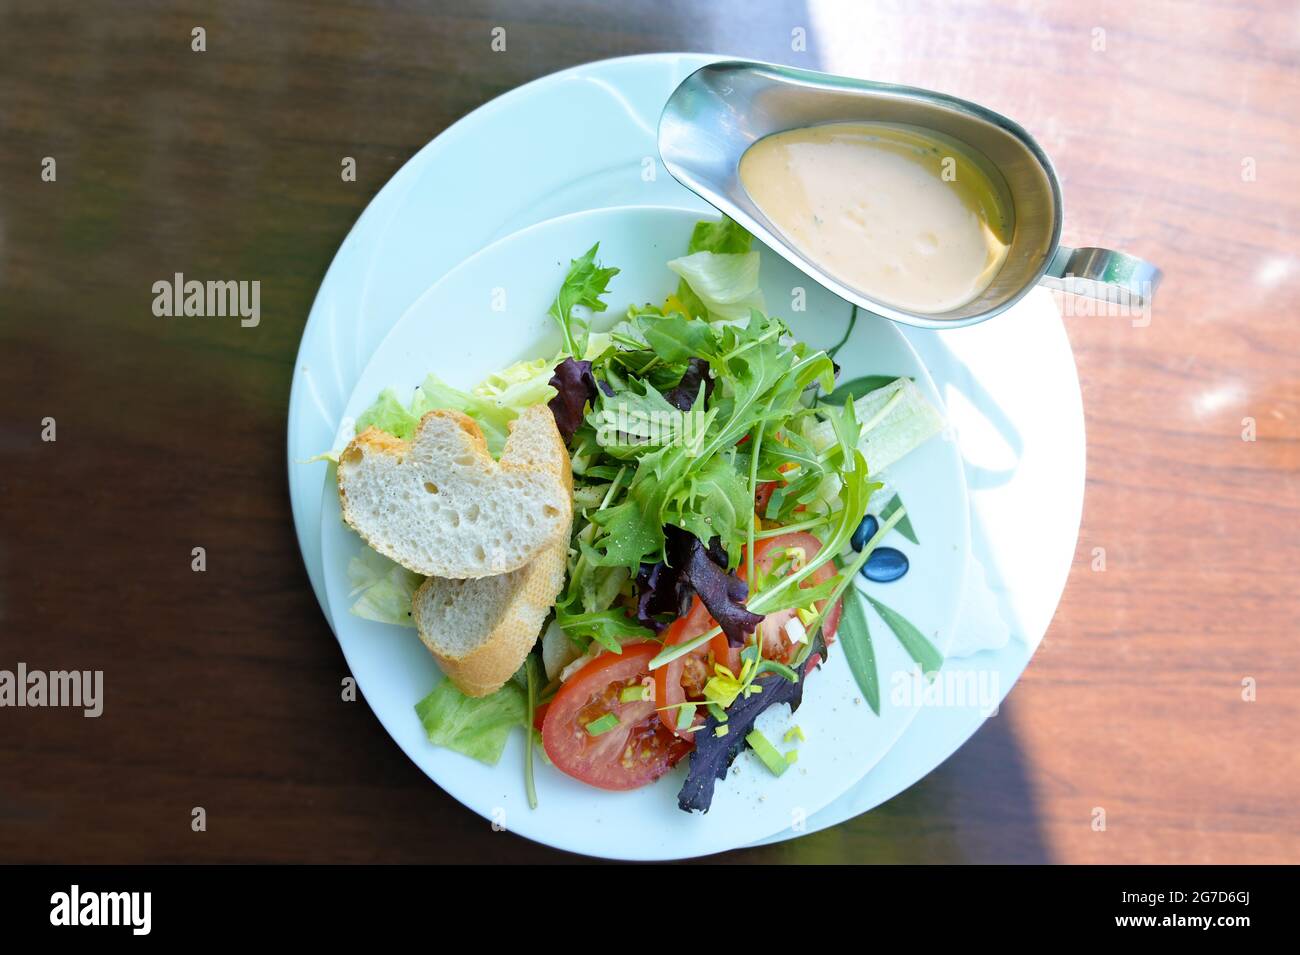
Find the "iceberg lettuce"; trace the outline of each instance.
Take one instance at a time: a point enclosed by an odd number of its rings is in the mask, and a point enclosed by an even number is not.
[[[392,389],[387,389],[357,419],[355,427],[358,434],[370,425],[404,440],[410,438],[423,415],[434,409],[450,409],[460,411],[474,419],[483,431],[490,453],[499,457],[509,432],[509,423],[524,409],[535,404],[548,402],[556,393],[549,384],[554,362],[540,360],[519,363],[491,376],[471,392],[456,389],[431,373],[416,389],[409,404],[404,405]]]
[[[350,608],[350,613],[368,620],[414,628],[412,616],[412,600],[415,591],[424,580],[421,576],[410,571],[368,547],[364,547],[348,562],[347,573],[352,587],[349,596],[357,598]]]
[[[736,320],[748,318],[751,309],[764,310],[764,298],[758,286],[760,257],[758,252],[754,251],[738,254],[701,251],[667,262],[668,267],[682,279],[704,306],[709,320]]]

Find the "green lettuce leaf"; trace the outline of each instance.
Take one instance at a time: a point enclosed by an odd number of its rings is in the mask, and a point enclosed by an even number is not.
[[[351,614],[373,621],[407,627],[414,627],[412,616],[412,601],[414,592],[425,579],[365,546],[360,552],[349,561],[347,572],[352,588],[348,596],[356,598],[350,609]]]
[[[547,403],[556,396],[556,389],[549,383],[554,374],[556,360],[538,359],[531,361],[520,361],[499,372],[492,374],[472,390],[475,396],[488,399],[498,406],[518,412],[533,405]]]
[[[356,420],[355,429],[359,433],[372,426],[403,440],[410,439],[420,418],[398,399],[392,388],[384,390],[376,401],[363,412]]]
[[[697,252],[668,262],[668,267],[682,279],[702,304],[705,311],[703,316],[711,320],[740,320],[746,318],[752,309],[764,310],[763,294],[758,287],[760,258],[758,252],[727,254],[708,252]]]
[[[702,220],[694,226],[687,250],[688,255],[703,252],[719,254],[744,254],[750,251],[753,239],[751,234],[729,217],[723,216],[722,220]],[[675,297],[687,310],[687,317],[709,318],[709,309],[684,278],[679,281]]]
[[[520,362],[489,378],[471,393],[450,386],[431,373],[415,391],[409,405],[404,405],[392,389],[386,389],[375,402],[358,417],[355,427],[358,433],[372,426],[404,440],[410,438],[423,415],[434,409],[452,409],[467,414],[479,424],[491,454],[499,457],[509,432],[509,424],[524,408],[549,401],[555,394],[555,389],[549,385],[554,363],[538,360],[533,362]]]
[[[943,419],[911,379],[900,378],[887,385],[865,394],[854,401],[852,412],[860,426],[859,448],[864,454],[873,473],[878,474],[944,429]],[[808,431],[807,437],[818,449],[826,449],[837,443],[836,424],[827,420]]]
[[[415,705],[415,710],[431,743],[445,747],[489,765],[495,765],[499,760],[511,730],[515,727],[525,725],[527,714],[527,698],[525,690],[514,680],[509,681],[500,689],[486,697],[474,698],[464,695],[450,680],[444,679],[431,693]]]
[[[719,220],[702,220],[695,224],[688,247],[688,254],[703,251],[726,254],[734,254],[750,252],[753,236],[745,229],[729,217],[724,216]]]

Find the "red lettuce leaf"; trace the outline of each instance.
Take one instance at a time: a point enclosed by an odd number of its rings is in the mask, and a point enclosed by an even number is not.
[[[778,674],[765,675],[755,680],[755,684],[762,686],[762,692],[739,698],[726,711],[728,733],[720,738],[715,735],[715,728],[723,724],[710,713],[706,718],[703,727],[695,732],[695,747],[691,753],[687,778],[678,796],[679,807],[684,811],[707,812],[710,807],[717,781],[724,778],[730,766],[745,744],[745,738],[753,729],[758,716],[772,706],[788,702],[793,713],[801,703],[804,683],[814,664],[819,666],[828,651],[819,631],[814,639],[812,651],[800,670],[800,680],[795,683]]]
[[[558,393],[547,403],[554,416],[559,431],[566,445],[583,422],[586,406],[595,399],[598,385],[606,394],[613,395],[613,390],[606,382],[598,382],[594,375],[590,361],[567,357],[555,367],[555,371],[549,383]]]
[[[668,524],[664,529],[666,540],[666,561],[651,565],[643,564],[637,577],[639,622],[658,631],[666,626],[660,615],[681,616],[688,611],[693,597],[698,595],[710,613],[722,628],[731,646],[741,646],[748,634],[753,632],[763,617],[748,611],[745,606],[748,588],[734,573],[726,570],[727,556],[718,538],[714,538],[707,547],[689,531]]]
[[[705,400],[711,397],[715,383],[714,379],[710,376],[710,366],[706,360],[696,357],[692,357],[687,360],[687,367],[678,384],[664,394],[665,401],[682,412],[690,410],[698,396],[701,382],[705,383]]]

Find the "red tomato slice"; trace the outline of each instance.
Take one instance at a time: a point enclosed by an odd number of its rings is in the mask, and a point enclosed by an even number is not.
[[[802,548],[807,560],[814,558],[821,548],[821,542],[813,535],[803,532],[794,532],[756,542],[754,554],[756,570],[767,573],[787,548]],[[785,624],[797,615],[795,607],[766,615],[757,628],[763,639],[763,654],[765,658],[790,663],[796,649],[785,633]],[[800,584],[801,590],[816,586],[835,576],[836,570],[832,562],[826,562]],[[827,614],[822,629],[823,636],[828,644],[832,642],[841,614],[841,607],[838,601]],[[740,576],[744,579],[747,574],[747,561],[741,561]],[[824,609],[825,601],[818,601],[818,610]]]
[[[664,774],[693,747],[691,743],[668,732],[656,711],[657,701],[621,702],[620,695],[625,688],[637,685],[650,673],[648,663],[661,649],[658,643],[648,642],[624,645],[622,654],[603,652],[566,681],[548,705],[542,728],[543,747],[556,767],[587,784],[609,790],[629,790],[648,784]],[[588,725],[610,713],[618,718],[617,726],[594,737],[587,730]]]
[[[534,710],[534,716],[533,725],[538,732],[541,732],[545,719],[545,717],[550,705],[550,701],[546,702],[548,703],[537,705]]]
[[[755,490],[755,512],[760,517],[764,516],[771,498],[778,487],[786,486],[789,482],[783,481],[766,481],[758,483]],[[797,466],[792,463],[786,463],[778,466],[778,471],[788,471]],[[802,511],[806,509],[806,505],[797,505],[795,511]]]
[[[664,726],[675,735],[690,739],[695,729],[703,724],[703,713],[697,712],[693,727],[683,730],[677,730],[678,708],[664,709],[686,701],[703,699],[703,687],[713,675],[713,661],[720,661],[737,674],[740,663],[739,649],[729,647],[725,635],[718,634],[701,647],[655,670],[656,703]],[[696,596],[688,613],[669,626],[664,635],[664,647],[673,646],[687,641],[717,626],[700,599]]]

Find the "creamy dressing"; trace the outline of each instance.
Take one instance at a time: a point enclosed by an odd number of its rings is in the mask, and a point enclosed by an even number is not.
[[[990,178],[969,156],[920,129],[882,124],[837,123],[777,133],[755,142],[740,159],[740,179],[751,198],[788,242],[831,276],[861,293],[894,307],[931,314],[955,309],[977,298],[991,282],[1006,256],[1011,233],[1009,203]]]

